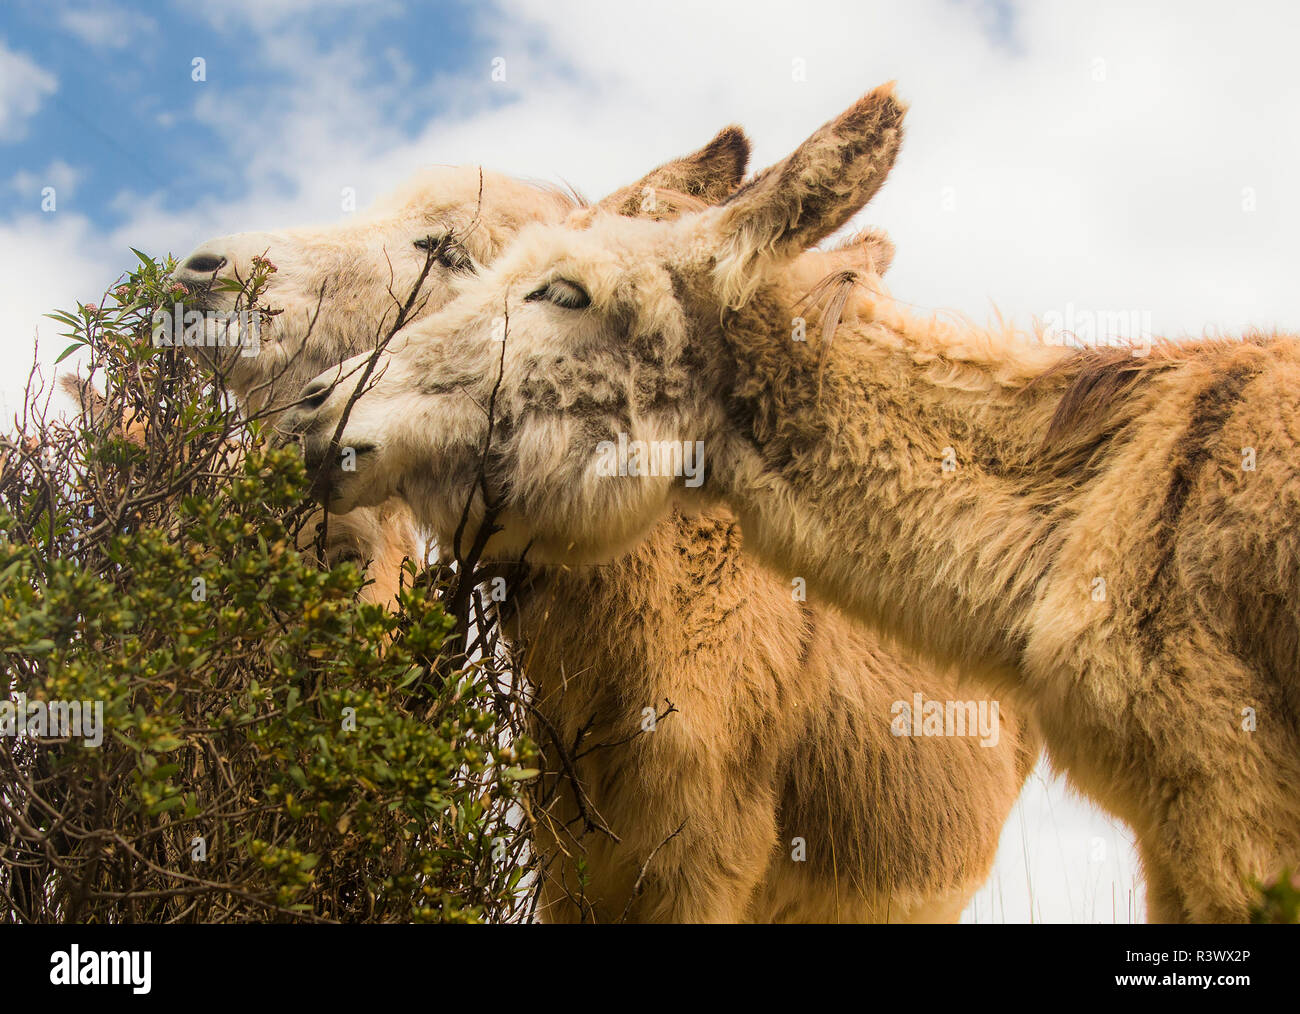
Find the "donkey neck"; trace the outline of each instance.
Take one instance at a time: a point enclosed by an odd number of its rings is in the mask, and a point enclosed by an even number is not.
[[[829,342],[791,340],[792,304],[769,293],[724,319],[725,343],[731,350],[726,453],[717,456],[717,491],[737,510],[748,544],[777,568],[806,578],[810,587],[920,653],[941,662],[963,661],[1005,676],[1018,671],[1032,601],[1060,543],[1059,527],[1069,484],[1044,483],[1037,447],[1056,396],[1023,382],[1061,358],[1063,350],[1024,344],[997,352],[993,339],[888,314],[855,327],[841,326]]]
[[[740,531],[729,513],[716,510],[687,516],[676,511],[658,523],[635,549],[606,564],[562,566],[518,565],[510,568],[513,637],[528,644],[530,649],[554,659],[567,658],[577,668],[600,667],[603,680],[613,658],[620,666],[645,670],[674,663],[691,645],[708,643],[723,625],[734,622],[735,601],[748,599],[752,580],[740,561]]]

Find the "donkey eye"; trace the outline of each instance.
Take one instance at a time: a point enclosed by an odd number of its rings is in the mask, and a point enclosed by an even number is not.
[[[451,234],[440,236],[426,236],[414,241],[414,247],[423,251],[435,253],[438,261],[446,267],[454,271],[474,273],[475,270],[471,259],[455,242]]]
[[[590,296],[584,288],[576,283],[562,279],[557,279],[534,290],[526,295],[525,300],[530,301],[546,300],[557,306],[568,309],[581,309],[590,305]]]

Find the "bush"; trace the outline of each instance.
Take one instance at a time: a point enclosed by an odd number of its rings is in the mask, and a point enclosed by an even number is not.
[[[1283,870],[1281,874],[1266,883],[1258,883],[1254,884],[1259,896],[1251,911],[1251,922],[1257,924],[1300,924],[1300,872],[1294,875],[1288,870]]]
[[[87,396],[72,422],[50,415],[48,387],[34,373],[14,432],[0,439],[0,661],[6,693],[0,699],[0,921],[129,922],[504,920],[527,917],[534,879],[517,806],[532,762],[491,666],[456,656],[453,619],[442,607],[449,575],[410,567],[397,611],[357,601],[365,578],[350,563],[325,571],[304,551],[308,480],[296,449],[275,446],[259,422],[242,417],[219,383],[197,369],[184,350],[151,346],[151,310],[170,301],[165,265],[140,255],[140,266],[104,303],[55,316],[106,389]],[[81,736],[51,737],[29,706],[26,728],[9,735],[24,702],[87,702]],[[87,746],[92,717],[101,707],[102,742]]]

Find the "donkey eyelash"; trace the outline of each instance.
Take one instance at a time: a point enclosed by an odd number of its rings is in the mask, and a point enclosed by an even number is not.
[[[590,305],[590,296],[582,286],[565,279],[558,279],[541,286],[526,295],[525,301],[546,300],[557,306],[567,309],[583,309]]]
[[[413,241],[414,247],[427,252],[436,252],[438,261],[446,267],[454,271],[476,273],[472,260],[455,242],[450,235],[437,237],[431,235]]]

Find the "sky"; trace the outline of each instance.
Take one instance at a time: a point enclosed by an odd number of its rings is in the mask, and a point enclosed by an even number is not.
[[[695,149],[726,123],[741,123],[755,143],[754,169],[776,161],[866,90],[893,78],[910,106],[907,139],[889,183],[854,224],[887,228],[899,250],[888,280],[896,297],[920,309],[953,310],[983,322],[998,314],[1022,326],[1054,321],[1080,340],[1300,328],[1300,128],[1300,76],[1293,70],[1300,4],[1261,1],[1112,3],[1089,0],[914,0],[890,3],[581,3],[573,0],[422,3],[385,0],[222,0],[214,4],[104,0],[7,0],[0,12],[0,420],[12,417],[39,336],[41,361],[49,363],[63,346],[45,312],[97,299],[134,260],[128,248],[181,255],[212,235],[342,220],[345,188],[364,206],[422,165],[459,162],[571,185],[596,198],[670,157]],[[1141,916],[1140,885],[1129,832],[1073,795],[1043,767],[1007,825],[996,873],[965,915],[969,921],[1130,921]],[[54,187],[55,209],[41,209],[47,187]]]

